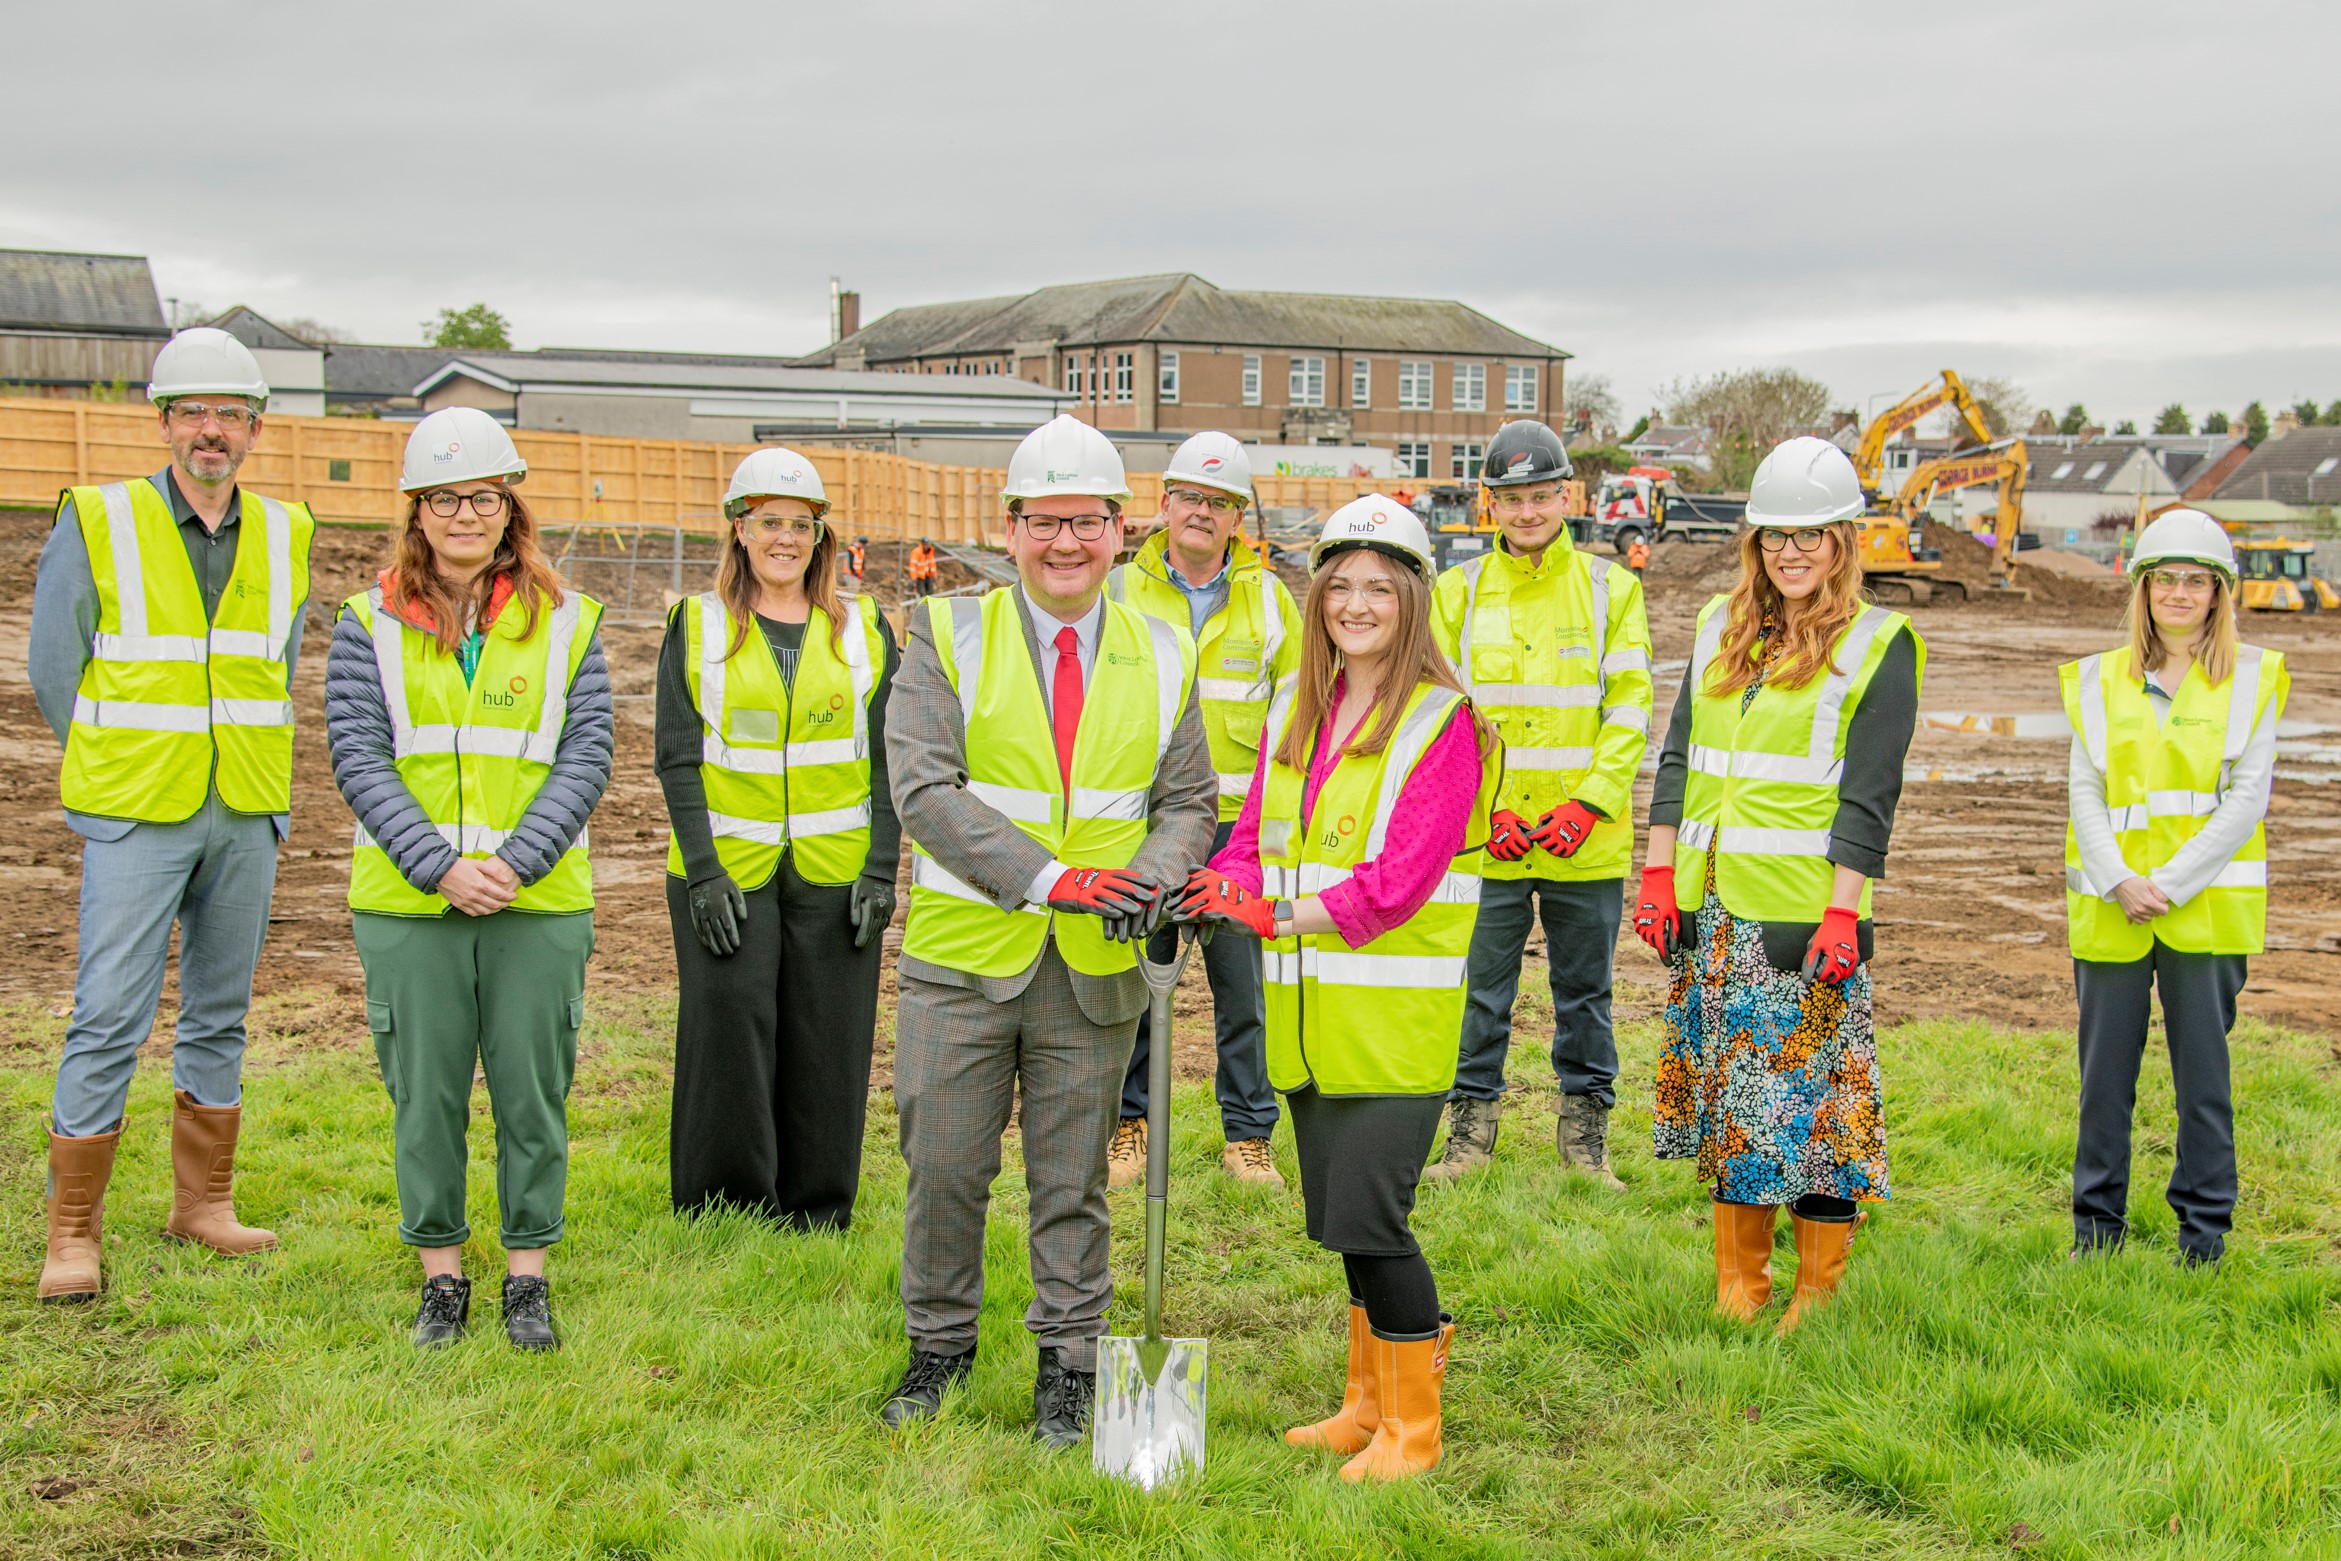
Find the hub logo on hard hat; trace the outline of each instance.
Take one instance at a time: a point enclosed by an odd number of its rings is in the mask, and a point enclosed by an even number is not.
[[[450,439],[444,452],[434,453],[432,457],[435,463],[443,464],[451,462],[459,456],[462,450],[462,442],[458,439]]]

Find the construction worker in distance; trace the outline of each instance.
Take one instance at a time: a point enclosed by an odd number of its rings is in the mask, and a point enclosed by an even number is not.
[[[1487,1164],[1497,1142],[1514,1003],[1532,917],[1541,917],[1554,1018],[1551,1059],[1560,1091],[1556,1135],[1559,1162],[1617,1190],[1606,1136],[1618,1065],[1611,1020],[1612,966],[1633,842],[1631,791],[1647,745],[1653,701],[1649,633],[1639,578],[1624,568],[1575,547],[1561,505],[1571,466],[1563,441],[1540,421],[1516,420],[1501,427],[1488,446],[1482,473],[1482,498],[1501,531],[1497,546],[1444,572],[1435,595],[1433,630],[1479,708],[1505,738],[1505,776],[1494,813],[1474,940],[1458,1071],[1444,1153],[1428,1174],[1446,1180]]]
[[[2145,527],[2128,567],[2134,581],[2125,621],[2127,644],[2059,667],[2062,698],[2072,730],[2065,864],[2069,937],[2079,1005],[2079,1122],[2071,1199],[2076,1258],[2118,1248],[2125,1241],[2133,1111],[2153,992],[2159,990],[2176,1098],[2176,1159],[2166,1197],[2176,1216],[2180,1260],[2189,1267],[2220,1262],[2238,1193],[2227,1041],[2250,957],[2263,949],[2267,903],[2266,814],[2290,677],[2282,654],[2238,642],[2235,556],[2227,532],[2209,514],[2184,508],[2166,512]]]
[[[1648,852],[1634,917],[1635,932],[1671,967],[1653,1102],[1653,1146],[1658,1159],[1692,1159],[1711,1194],[1718,1314],[1751,1323],[1773,1296],[1771,1264],[1780,1205],[1789,1205],[1798,1263],[1793,1295],[1776,1329],[1785,1335],[1836,1293],[1864,1203],[1891,1196],[1870,971],[1872,882],[1884,872],[1908,745],[1915,727],[1926,650],[1906,616],[1863,601],[1859,522],[1866,498],[1850,457],[1831,441],[1804,435],[1778,445],[1755,470],[1738,545],[1739,580],[1700,611],[1693,649],[1669,719],[1649,806]]]
[[[846,571],[857,591],[865,584],[868,540],[866,536],[856,536],[846,551]]]
[[[557,1350],[545,1252],[565,1235],[567,1112],[594,933],[586,825],[610,778],[616,730],[597,602],[566,586],[542,554],[535,519],[518,491],[528,469],[506,431],[484,410],[454,406],[421,418],[407,440],[400,487],[409,500],[392,565],[341,607],[326,669],[327,733],[336,782],[356,819],[348,897],[375,1052],[391,1100],[400,1242],[417,1249],[424,1280],[411,1340],[419,1350],[453,1345],[468,1323],[471,1286],[465,1275],[467,1134],[475,1070],[485,1081],[496,1130],[496,1186],[506,1267],[500,1306],[508,1343],[526,1352]]]
[[[1211,841],[1218,793],[1195,680],[1195,649],[1186,629],[1105,599],[1104,581],[1120,551],[1128,481],[1112,442],[1091,426],[1061,414],[1019,444],[1008,465],[1006,543],[1020,583],[982,595],[936,599],[915,610],[886,732],[896,810],[914,843],[911,897],[901,950],[893,1073],[901,1152],[908,1168],[901,1288],[912,1355],[881,1416],[891,1428],[937,1414],[946,1389],[971,1370],[983,1293],[986,1210],[1012,1108],[1018,1111],[1028,1199],[1033,1296],[1025,1321],[1041,1348],[1034,1390],[1035,1435],[1053,1449],[1088,1441],[1097,1342],[1111,1295],[1106,1157],[1137,1020],[1150,1000],[1132,943],[1148,934]]]
[[[1131,560],[1108,576],[1108,596],[1191,631],[1198,645],[1198,685],[1220,793],[1214,852],[1225,845],[1256,766],[1261,732],[1275,684],[1298,668],[1300,649],[1298,609],[1277,573],[1242,536],[1242,520],[1253,495],[1251,467],[1240,443],[1223,432],[1204,432],[1187,439],[1164,470],[1163,524]],[[1266,1075],[1259,951],[1255,941],[1231,928],[1201,950],[1213,1000],[1217,1063],[1214,1083],[1224,1131],[1223,1169],[1239,1181],[1283,1188],[1269,1144],[1279,1111]],[[1132,1186],[1145,1173],[1150,1019],[1142,1014],[1122,1094],[1121,1115],[1109,1152],[1109,1185]],[[1175,957],[1175,932],[1157,933],[1156,957],[1165,962]]]
[[[1190,876],[1177,915],[1265,940],[1269,1074],[1290,1104],[1309,1238],[1342,1258],[1348,1293],[1348,1374],[1340,1408],[1325,1420],[1287,1430],[1287,1442],[1345,1455],[1344,1480],[1391,1480],[1424,1473],[1442,1458],[1442,1390],[1454,1326],[1410,1223],[1416,1189],[1454,1076],[1465,972],[1501,751],[1494,729],[1479,717],[1429,630],[1435,559],[1421,519],[1385,495],[1370,494],[1334,511],[1312,550],[1299,671],[1279,684],[1247,795],[1226,847]]]
[[[923,599],[933,595],[938,571],[939,553],[930,539],[922,537],[919,543],[908,555],[907,567],[916,597]]]
[[[1624,561],[1627,568],[1639,578],[1646,570],[1650,555],[1650,546],[1647,540],[1638,532],[1633,535],[1624,551]]]
[[[154,1024],[174,922],[180,931],[179,1005],[172,1059],[172,1203],[164,1234],[234,1256],[273,1248],[273,1233],[239,1223],[231,1200],[248,1006],[270,910],[279,844],[288,832],[294,720],[289,691],[302,640],[313,520],[307,508],[240,489],[237,472],[258,441],[269,391],[255,356],[227,332],[203,326],[177,334],[157,354],[148,391],[170,459],[153,477],[66,490],[39,564],[26,664],[39,708],[64,747],[59,790],[67,824],[84,838],[76,983],[49,1122],[48,1242],[37,1294],[45,1302],[90,1301],[101,1291],[101,1218],[139,1047]]]

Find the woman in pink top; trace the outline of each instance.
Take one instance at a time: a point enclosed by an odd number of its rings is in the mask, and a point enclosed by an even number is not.
[[[1301,613],[1301,666],[1272,701],[1258,766],[1227,846],[1189,879],[1180,919],[1227,922],[1265,940],[1269,1079],[1287,1097],[1298,1153],[1309,1237],[1343,1257],[1351,1294],[1349,1376],[1341,1409],[1327,1420],[1288,1431],[1288,1442],[1351,1454],[1344,1479],[1392,1479],[1428,1470],[1441,1456],[1440,1390],[1452,1326],[1408,1219],[1456,1066],[1464,974],[1498,758],[1493,730],[1479,720],[1429,632],[1429,538],[1408,509],[1374,495],[1334,513],[1313,553],[1314,576]]]

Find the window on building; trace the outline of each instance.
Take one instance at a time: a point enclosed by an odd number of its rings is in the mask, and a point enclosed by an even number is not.
[[[1432,410],[1434,403],[1433,380],[1433,365],[1430,361],[1402,360],[1400,367],[1398,404],[1401,410]]]
[[[1538,408],[1537,377],[1538,371],[1535,365],[1509,365],[1505,371],[1505,411],[1510,412],[1535,412]]]
[[[2059,464],[2050,474],[2050,480],[2062,480],[2070,476],[2075,468],[2076,462],[2066,461]]]
[[[1486,365],[1478,363],[1458,363],[1453,366],[1453,409],[1459,411],[1484,411],[1486,402]]]
[[[1451,477],[1456,480],[1476,480],[1481,475],[1485,446],[1479,442],[1459,442],[1451,446]]]
[[[1352,408],[1363,409],[1370,406],[1371,378],[1370,361],[1361,359],[1353,362],[1351,368],[1350,403]]]
[[[2084,472],[2082,481],[2095,481],[2100,479],[2107,469],[2107,463],[2103,461],[2093,462]]]
[[[1305,407],[1323,407],[1325,400],[1325,358],[1296,356],[1289,359],[1288,384],[1290,404]]]
[[[1062,388],[1077,398],[1085,396],[1085,358],[1078,354],[1069,354],[1065,357]]]
[[[1261,404],[1261,358],[1257,355],[1246,355],[1243,360],[1241,401],[1246,406],[1256,406]]]
[[[1133,400],[1134,386],[1133,354],[1129,352],[1116,352],[1113,359],[1113,400],[1117,403],[1129,403]]]
[[[2329,456],[2320,461],[2314,469],[2314,475],[2331,475],[2337,468],[2341,468],[2341,457]]]
[[[1166,351],[1159,354],[1158,400],[1165,403],[1177,403],[1180,397],[1179,375],[1180,371],[1179,353],[1175,351]]]
[[[1430,442],[1425,441],[1400,441],[1396,446],[1397,475],[1426,480],[1430,475],[1432,454]]]

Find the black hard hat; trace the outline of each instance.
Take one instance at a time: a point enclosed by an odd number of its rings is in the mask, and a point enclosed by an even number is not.
[[[1572,475],[1572,466],[1562,439],[1548,426],[1535,420],[1523,419],[1506,423],[1493,437],[1486,448],[1481,480],[1487,487],[1498,488],[1565,479]]]

